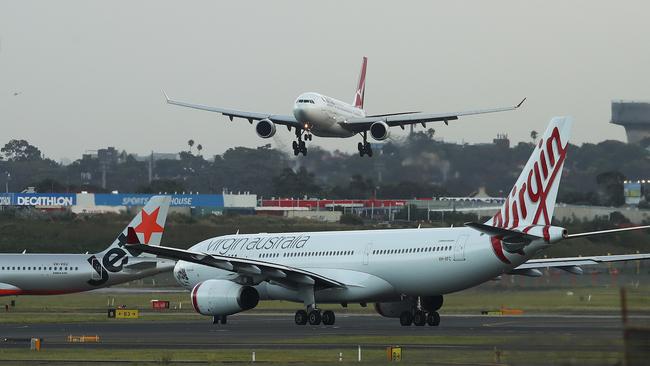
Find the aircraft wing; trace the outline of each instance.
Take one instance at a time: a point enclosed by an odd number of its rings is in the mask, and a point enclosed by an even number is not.
[[[250,276],[264,280],[292,286],[303,285],[313,285],[318,288],[342,288],[346,287],[343,283],[312,272],[293,267],[283,265],[275,263],[245,258],[222,256],[167,247],[143,245],[144,244],[129,244],[127,245],[135,250],[157,255],[157,256],[170,259],[186,261],[220,269],[243,275]]]
[[[169,104],[196,109],[220,113],[230,118],[231,122],[233,118],[238,118],[247,119],[250,123],[264,119],[268,119],[277,124],[293,127],[300,127],[300,123],[296,120],[294,116],[286,115],[279,115],[264,113],[244,111],[237,110],[219,107],[215,107],[184,102],[171,99],[165,92],[164,93],[167,103]]]
[[[525,97],[521,102],[514,106],[464,111],[451,113],[415,113],[407,112],[403,114],[370,116],[362,118],[352,118],[342,123],[343,126],[353,131],[358,132],[368,130],[373,123],[382,121],[392,127],[397,126],[404,128],[404,126],[419,123],[423,125],[428,122],[444,121],[446,125],[451,120],[456,120],[461,116],[473,115],[500,112],[514,110],[520,107],[526,99]]]

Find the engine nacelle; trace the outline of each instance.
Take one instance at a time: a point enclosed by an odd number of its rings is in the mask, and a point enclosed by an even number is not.
[[[412,311],[416,304],[412,299],[406,299],[402,301],[390,302],[381,302],[375,303],[375,309],[377,313],[384,317],[395,318],[399,318],[402,312],[407,311]]]
[[[256,289],[250,286],[243,286],[227,280],[207,280],[196,285],[191,292],[191,300],[195,311],[203,315],[208,315],[212,316],[219,315],[230,315],[256,307],[259,301],[259,294]]]
[[[259,137],[264,138],[269,138],[273,136],[276,132],[276,127],[274,123],[268,119],[263,119],[256,123],[255,130]]]
[[[378,122],[373,123],[370,128],[370,133],[372,137],[376,140],[381,141],[387,139],[390,135],[390,131],[389,127],[386,123],[382,121],[378,121]]]

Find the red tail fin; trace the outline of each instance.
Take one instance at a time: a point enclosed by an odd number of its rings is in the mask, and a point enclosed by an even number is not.
[[[355,95],[354,106],[363,110],[365,91],[365,82],[367,63],[367,57],[363,57],[362,67]]]

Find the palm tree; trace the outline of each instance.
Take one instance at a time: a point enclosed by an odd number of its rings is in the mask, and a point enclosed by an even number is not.
[[[536,143],[536,140],[538,136],[538,132],[534,130],[530,132],[530,136],[533,141],[533,143]]]
[[[196,154],[200,156],[201,154],[201,152],[203,148],[201,144],[198,144],[197,147],[198,153]]]
[[[428,135],[429,139],[433,139],[433,138],[435,134],[435,129],[433,128],[429,128],[427,131],[427,137]]]
[[[193,139],[189,139],[191,140],[187,140],[189,141],[187,142],[190,148],[189,153],[190,151],[190,155],[192,152],[192,148],[195,142]]]

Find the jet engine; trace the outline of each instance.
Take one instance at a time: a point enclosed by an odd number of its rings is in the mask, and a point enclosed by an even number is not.
[[[370,128],[370,133],[372,137],[376,140],[381,141],[386,139],[390,136],[390,132],[389,127],[384,121],[380,121],[373,123]]]
[[[227,280],[207,280],[196,285],[191,292],[191,300],[195,311],[203,315],[208,315],[212,316],[219,315],[230,315],[256,307],[259,301],[259,294],[256,289],[250,286],[243,286]]]
[[[274,123],[268,119],[263,119],[256,123],[255,129],[258,136],[262,138],[269,138],[273,136],[276,132],[276,127]]]
[[[377,313],[384,317],[395,318],[399,318],[402,313],[406,311],[408,312],[412,311],[416,304],[415,300],[409,299],[405,299],[405,300],[393,302],[381,302],[375,303],[375,309]]]

